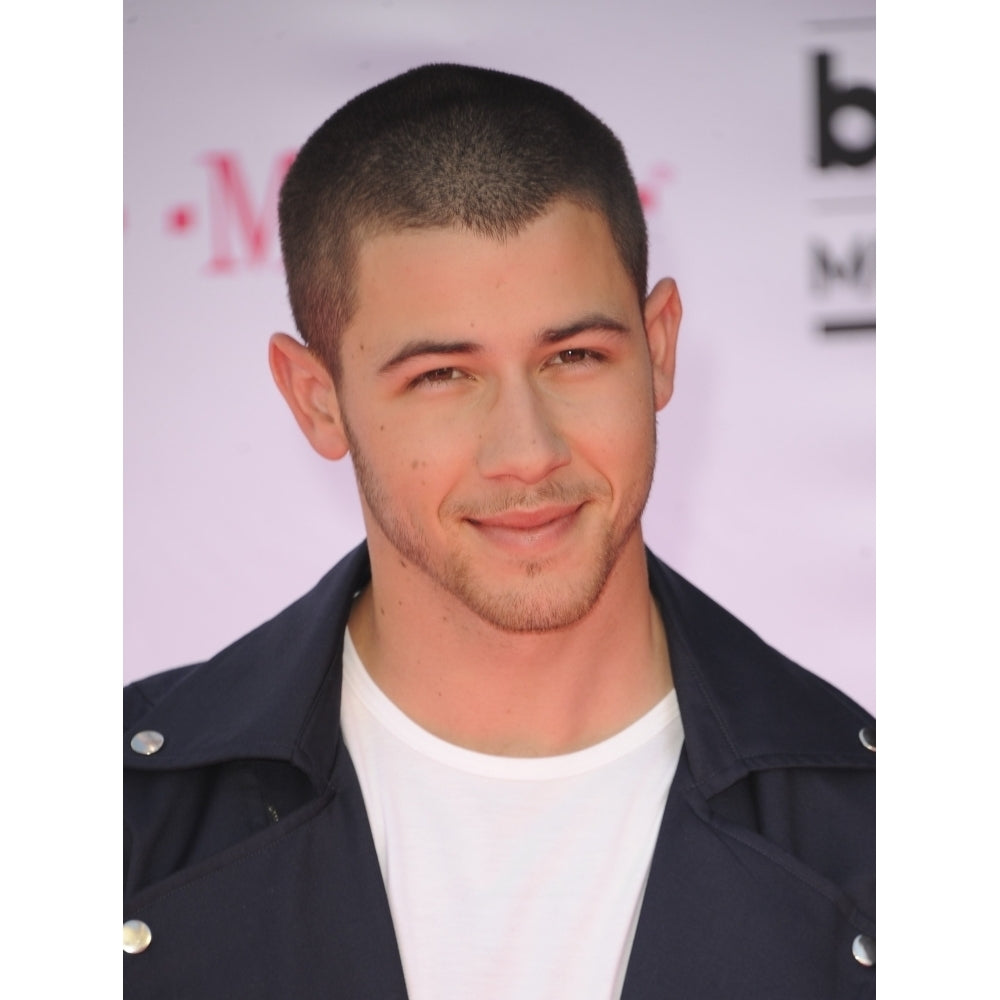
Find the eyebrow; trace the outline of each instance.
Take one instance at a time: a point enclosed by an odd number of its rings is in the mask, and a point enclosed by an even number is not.
[[[416,357],[446,355],[471,355],[483,352],[483,345],[470,341],[446,341],[426,338],[407,342],[377,369],[380,375],[388,374]],[[620,336],[626,335],[631,331],[627,324],[601,313],[592,313],[562,327],[544,329],[536,335],[536,341],[541,345],[550,345],[559,343],[586,331],[598,331]]]
[[[414,357],[441,355],[468,355],[483,351],[481,346],[469,341],[438,341],[427,339],[408,341],[378,369],[378,373],[383,375],[390,373]]]
[[[539,343],[546,345],[559,343],[580,333],[591,331],[596,331],[610,333],[616,335],[627,335],[630,331],[629,326],[623,322],[601,313],[591,313],[566,326],[544,330],[536,336]]]

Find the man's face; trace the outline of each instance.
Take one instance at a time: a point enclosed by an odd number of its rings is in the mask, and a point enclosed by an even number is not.
[[[450,594],[482,619],[503,630],[521,632],[566,627],[589,613],[625,547],[642,545],[638,522],[650,489],[655,451],[655,409],[667,401],[655,384],[642,311],[602,215],[560,201],[545,215],[503,243],[456,229],[404,231],[375,237],[363,245],[359,259],[356,315],[343,335],[338,399],[355,466],[376,574],[417,570],[432,594]]]

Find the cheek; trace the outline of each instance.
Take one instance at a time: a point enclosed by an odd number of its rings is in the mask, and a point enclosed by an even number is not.
[[[410,507],[436,508],[458,487],[474,465],[474,451],[462,435],[456,433],[454,429],[414,426],[412,419],[407,426],[401,426],[391,437],[387,436],[382,453],[390,487],[400,501],[405,497]]]
[[[631,471],[636,475],[645,474],[646,455],[653,449],[655,440],[655,411],[652,403],[651,390],[645,382],[637,383],[629,381],[620,391],[605,395],[591,405],[578,411],[572,423],[576,450],[602,467],[609,474],[617,472],[616,478],[621,478]]]
[[[591,451],[595,463],[599,463],[599,468],[608,479],[621,484],[644,479],[648,473],[648,469],[655,447],[654,425],[645,413],[636,413],[633,421],[627,425],[618,424],[609,430],[598,447]]]

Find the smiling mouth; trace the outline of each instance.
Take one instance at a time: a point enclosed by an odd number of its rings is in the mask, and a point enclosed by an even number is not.
[[[529,533],[538,531],[570,517],[580,510],[583,504],[553,506],[531,510],[512,510],[484,518],[467,518],[476,527]]]
[[[536,559],[548,554],[552,554],[565,542],[573,528],[578,522],[578,516],[585,504],[551,506],[530,510],[511,510],[484,518],[468,518],[466,522],[473,527],[478,535],[490,545],[517,557],[529,556]]]

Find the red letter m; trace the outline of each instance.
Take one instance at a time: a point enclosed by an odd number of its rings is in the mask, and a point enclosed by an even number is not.
[[[277,225],[277,197],[280,186],[295,154],[289,153],[279,156],[272,168],[262,206],[255,211],[239,159],[234,153],[213,153],[203,157],[209,171],[209,196],[212,255],[208,265],[210,270],[218,272],[230,271],[239,264],[254,266],[266,264]]]

